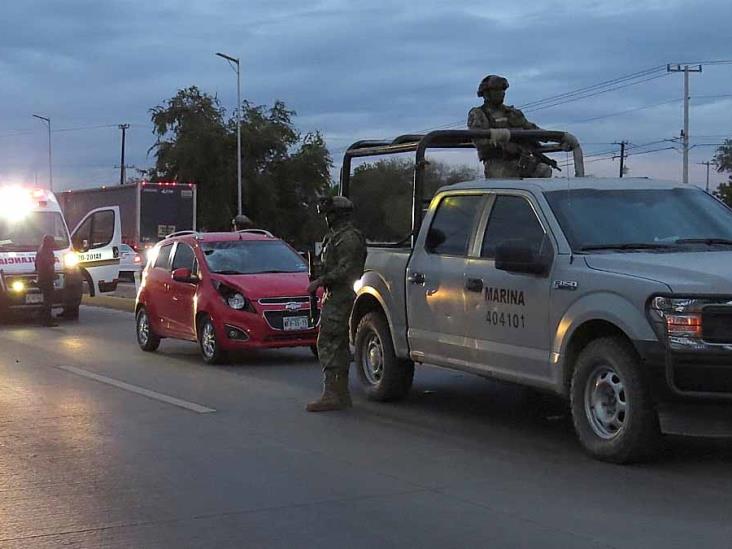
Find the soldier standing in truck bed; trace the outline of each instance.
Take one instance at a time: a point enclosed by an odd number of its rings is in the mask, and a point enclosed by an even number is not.
[[[480,159],[484,164],[485,178],[551,177],[551,159],[534,153],[530,147],[524,144],[511,141],[506,143],[495,143],[485,139],[476,139],[475,143]],[[469,111],[467,124],[469,129],[518,129],[532,130],[542,129],[528,120],[520,110],[504,104],[505,92],[509,85],[506,78],[496,75],[488,75],[480,82],[477,92],[478,96],[484,98],[484,104]]]

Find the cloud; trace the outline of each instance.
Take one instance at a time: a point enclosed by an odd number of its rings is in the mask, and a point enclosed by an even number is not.
[[[193,83],[219,97],[230,112],[236,102],[234,73],[214,53],[220,50],[241,57],[243,94],[248,100],[269,104],[280,98],[299,113],[296,122],[304,131],[321,129],[335,154],[353,140],[365,137],[384,137],[463,122],[468,109],[478,103],[474,90],[485,73],[505,74],[512,82],[506,101],[518,105],[668,62],[725,58],[732,6],[721,0],[694,4],[671,1],[582,2],[562,5],[542,0],[531,3],[412,1],[397,4],[383,0],[361,3],[342,0],[302,1],[170,0],[149,1],[31,0],[5,3],[0,24],[0,66],[5,100],[0,107],[0,180],[13,170],[27,177],[44,173],[46,158],[44,128],[29,116],[35,111],[51,116],[55,128],[108,125],[113,127],[54,134],[55,179],[63,188],[115,182],[120,136],[115,123],[135,123],[128,133],[128,162],[149,167],[147,150],[152,143],[148,110]],[[681,98],[681,76],[676,74],[614,92],[529,114],[544,127],[568,128],[593,146],[585,147],[590,154],[609,143],[623,139],[638,143],[677,136],[681,125],[680,105],[672,103],[587,123],[576,121]],[[692,135],[728,135],[732,121],[728,102],[722,97],[693,104]],[[704,73],[692,76],[692,95],[723,95],[732,81],[732,65],[705,67]],[[676,157],[647,154],[642,163],[663,173]],[[693,149],[695,159],[711,156],[711,150]],[[9,135],[20,128],[32,134]]]

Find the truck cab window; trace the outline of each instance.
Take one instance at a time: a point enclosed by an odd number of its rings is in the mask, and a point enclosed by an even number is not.
[[[535,244],[537,252],[540,248],[545,235],[544,231],[528,201],[522,197],[503,195],[496,198],[484,235],[481,250],[481,258],[494,258],[497,246],[508,240],[523,240]]]
[[[114,236],[115,215],[113,211],[106,210],[94,214],[91,219],[93,220],[91,234],[91,244],[90,249],[100,248],[109,244]]]
[[[483,202],[483,195],[455,195],[445,197],[440,203],[426,238],[425,247],[428,253],[443,255],[455,255],[462,256],[467,255],[468,247],[475,223],[477,217],[480,213]]]

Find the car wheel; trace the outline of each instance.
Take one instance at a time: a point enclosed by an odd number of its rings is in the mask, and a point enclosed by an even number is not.
[[[157,350],[160,344],[160,337],[155,334],[152,328],[149,315],[145,307],[141,307],[138,311],[136,317],[136,326],[137,340],[138,344],[143,351],[149,352],[153,352]]]
[[[395,353],[389,328],[386,318],[380,312],[372,312],[365,315],[358,324],[355,340],[355,360],[359,378],[364,386],[367,397],[372,400],[383,401],[399,400],[405,397],[411,388],[414,372],[414,365],[412,361],[398,358]]]
[[[216,335],[216,331],[213,322],[209,316],[205,316],[201,320],[199,324],[198,336],[200,349],[203,360],[208,364],[218,364],[226,360],[226,353],[221,348]]]
[[[574,426],[581,444],[590,455],[598,459],[614,463],[629,463],[651,458],[656,454],[661,437],[658,416],[640,367],[640,361],[635,351],[629,343],[619,338],[603,338],[591,342],[582,351],[577,360],[571,383],[571,407]]]

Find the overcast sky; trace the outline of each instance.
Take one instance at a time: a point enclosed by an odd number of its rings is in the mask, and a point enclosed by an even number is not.
[[[302,131],[322,130],[337,164],[343,148],[358,138],[384,138],[437,127],[461,127],[469,108],[480,103],[474,92],[481,77],[491,73],[505,75],[511,83],[506,102],[517,106],[667,63],[732,60],[731,30],[732,1],[625,0],[560,3],[541,0],[522,2],[407,0],[403,1],[293,0],[5,0],[0,8],[0,71],[2,87],[0,106],[0,183],[13,181],[48,182],[47,133],[42,122],[31,117],[34,112],[52,118],[55,189],[113,184],[119,178],[120,123],[128,123],[127,164],[149,168],[155,160],[146,153],[153,142],[148,110],[191,84],[217,96],[230,111],[236,103],[235,73],[214,52],[220,51],[242,58],[243,97],[257,104],[270,104],[279,98],[298,113],[295,122]],[[655,74],[661,77],[593,97],[527,113],[541,127],[572,131],[583,141],[590,173],[616,175],[618,160],[594,160],[590,155],[614,150],[612,142],[627,140],[643,152],[674,145],[661,140],[677,137],[682,126],[682,74]],[[705,65],[702,73],[691,75],[691,170],[691,181],[703,185],[706,169],[696,163],[711,159],[715,144],[732,135],[732,64]],[[630,175],[681,180],[681,155],[676,149],[629,156]]]

